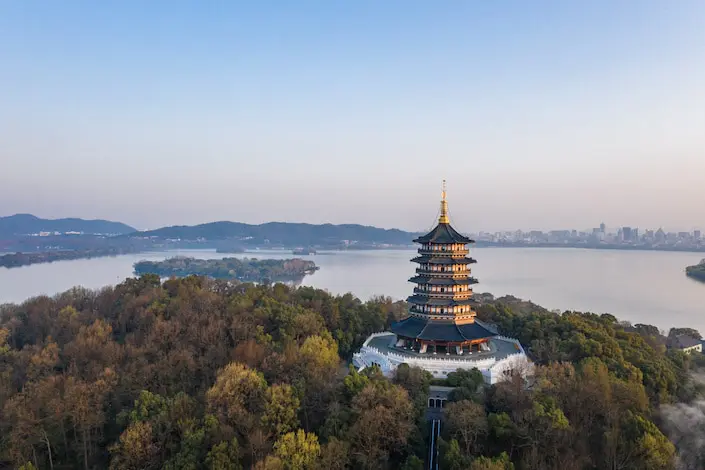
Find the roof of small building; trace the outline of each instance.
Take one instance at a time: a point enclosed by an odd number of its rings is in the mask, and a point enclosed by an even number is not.
[[[453,322],[443,321],[431,321],[416,317],[411,316],[391,325],[391,331],[397,335],[409,338],[415,338],[430,341],[435,341],[462,342],[492,337],[497,336],[478,322],[462,324],[457,324]]]
[[[439,223],[432,231],[427,234],[417,238],[418,239],[412,240],[416,243],[434,243],[443,244],[460,243],[464,244],[473,243],[475,242],[469,238],[464,236],[458,232],[448,223]]]

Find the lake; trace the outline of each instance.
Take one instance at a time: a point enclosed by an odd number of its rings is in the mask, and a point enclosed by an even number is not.
[[[531,301],[550,309],[590,311],[597,313],[609,312],[621,319],[636,323],[653,324],[664,330],[673,326],[697,328],[705,334],[705,285],[687,278],[684,273],[685,266],[698,263],[703,255],[698,253],[642,251],[594,250],[563,248],[477,248],[470,251],[479,262],[473,266],[473,274],[481,283],[474,287],[476,292],[489,292],[497,296],[509,294]],[[95,288],[118,283],[132,275],[132,264],[140,260],[158,260],[178,255],[203,258],[244,257],[273,258],[294,258],[289,251],[262,251],[232,255],[219,254],[212,250],[182,250],[169,252],[154,252],[81,260],[64,261],[10,269],[0,267],[0,302],[20,302],[32,296],[57,293],[78,285]],[[303,284],[326,289],[335,294],[350,292],[363,299],[376,295],[386,295],[400,300],[411,294],[413,285],[407,281],[414,273],[415,264],[408,262],[416,253],[411,250],[378,250],[322,253],[301,258],[314,260],[322,269],[304,279]]]

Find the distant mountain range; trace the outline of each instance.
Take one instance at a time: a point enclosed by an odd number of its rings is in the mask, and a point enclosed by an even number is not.
[[[42,219],[29,214],[17,214],[9,217],[0,217],[0,243],[0,251],[36,251],[61,249],[84,250],[113,248],[154,249],[195,246],[225,248],[270,246],[287,247],[335,247],[368,248],[384,245],[410,245],[417,234],[396,229],[386,229],[356,224],[345,224],[341,225],[273,222],[256,225],[235,222],[223,221],[190,226],[172,226],[141,232],[123,223],[103,220],[87,220],[75,218],[55,219]],[[96,237],[67,237],[62,235],[68,232],[79,232],[87,235],[110,234],[119,236],[107,239]],[[41,241],[29,235],[43,234]]]
[[[192,226],[172,226],[149,231],[139,232],[133,235],[166,239],[193,240],[202,239],[211,241],[222,240],[238,240],[250,245],[259,245],[267,243],[274,245],[293,246],[307,246],[340,244],[344,240],[355,241],[361,244],[369,244],[408,245],[417,234],[396,229],[385,229],[355,224],[334,225],[330,224],[317,225],[302,223],[293,223],[273,222],[255,225],[233,222],[222,221]]]
[[[32,234],[37,234],[41,232],[58,232],[62,233],[71,232],[80,232],[88,234],[125,234],[135,232],[136,229],[120,222],[115,222],[103,220],[87,220],[76,218],[50,219],[44,219],[28,214],[18,214],[5,217],[0,217],[0,239],[12,239]]]

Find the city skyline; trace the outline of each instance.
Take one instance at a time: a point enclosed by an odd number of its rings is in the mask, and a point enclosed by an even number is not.
[[[45,217],[110,218],[142,228],[225,220],[259,223],[270,221],[353,223],[420,231],[432,225],[441,178],[448,177],[451,214],[459,225],[477,231],[591,226],[591,221],[606,219],[632,226],[660,226],[675,231],[701,229],[702,176],[705,172],[705,92],[700,84],[705,82],[705,29],[701,28],[705,4],[690,0],[674,3],[643,1],[636,6],[603,0],[580,4],[507,2],[500,4],[456,1],[441,6],[420,1],[358,2],[351,4],[225,4],[195,7],[187,2],[42,3],[30,0],[0,6],[0,57],[6,69],[0,78],[0,156],[0,214],[30,213]]]

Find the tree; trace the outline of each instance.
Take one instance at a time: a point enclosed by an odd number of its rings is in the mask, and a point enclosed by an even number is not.
[[[319,412],[324,407],[327,400],[332,391],[334,383],[330,379],[338,373],[340,362],[337,344],[328,333],[321,336],[309,336],[302,344],[298,352],[298,366],[299,374],[297,387],[302,395],[302,406],[304,414],[304,427],[308,429],[319,425],[323,418]]]
[[[444,414],[449,435],[458,440],[462,447],[465,456],[471,456],[477,449],[479,438],[487,434],[488,428],[487,418],[485,412],[484,407],[468,400],[461,400],[463,401],[449,403],[444,410]]]
[[[415,455],[410,455],[405,461],[401,468],[403,470],[424,470],[424,461],[419,458]]]
[[[484,379],[481,372],[475,368],[470,370],[460,369],[454,372],[449,373],[447,379],[448,385],[454,388],[450,397],[452,401],[468,400],[481,401],[480,391],[482,390],[484,383]]]
[[[402,388],[384,381],[375,381],[366,386],[352,401],[352,412],[356,418],[349,432],[355,458],[362,467],[371,469],[377,468],[389,458],[390,454],[405,445],[413,428],[413,406],[406,391]]]
[[[406,389],[414,401],[420,399],[425,402],[428,396],[429,388],[432,378],[432,374],[418,367],[409,367],[407,364],[403,363],[395,370],[394,382]]]
[[[672,328],[669,330],[668,337],[669,339],[674,338],[678,336],[685,335],[690,336],[698,340],[702,339],[700,332],[694,329],[690,328]]]
[[[364,374],[360,374],[354,366],[350,364],[348,373],[344,379],[345,390],[349,398],[353,398],[355,396],[367,386],[370,382],[370,378]]]
[[[267,389],[262,420],[263,425],[269,430],[272,435],[278,437],[298,428],[298,420],[297,415],[299,407],[299,399],[295,396],[293,388],[290,385],[284,384],[282,385],[275,385]]]
[[[10,331],[6,328],[0,328],[0,410],[2,410],[6,401],[13,393],[13,382],[12,378],[14,369],[13,364],[15,360],[15,353],[11,349],[8,343],[8,339],[10,335]]]
[[[300,428],[295,432],[290,432],[282,436],[274,445],[274,455],[282,461],[285,470],[311,470],[316,468],[321,451],[317,436],[312,433],[307,433]]]
[[[439,443],[442,450],[441,458],[443,463],[442,468],[449,470],[464,470],[468,468],[470,464],[470,459],[461,453],[460,445],[456,439],[451,439],[451,441],[447,444],[443,441]]]
[[[348,467],[349,461],[349,445],[346,441],[342,441],[334,437],[332,437],[321,449],[321,457],[318,466],[318,470],[344,470]]]
[[[74,427],[80,436],[83,465],[86,470],[90,467],[89,462],[95,453],[95,446],[97,439],[97,432],[105,423],[105,415],[104,408],[109,394],[117,383],[117,377],[112,369],[106,368],[95,381],[88,382],[69,376],[66,382],[66,393],[65,397],[68,414]]]
[[[216,379],[216,383],[207,391],[206,398],[209,410],[217,415],[245,435],[256,426],[255,415],[262,410],[264,402],[267,385],[262,374],[239,363],[230,363],[224,369],[220,371]]]
[[[242,468],[239,461],[239,446],[237,441],[235,438],[228,442],[224,441],[214,445],[208,453],[205,462],[208,470],[241,470]]]
[[[110,468],[113,469],[137,470],[142,469],[146,470],[159,468],[158,456],[160,451],[154,440],[151,423],[142,421],[138,421],[130,425],[120,436],[118,444],[111,448],[112,457]]]
[[[499,457],[493,458],[482,456],[473,460],[469,468],[471,470],[514,470],[514,464],[510,460],[506,453],[502,453]]]

